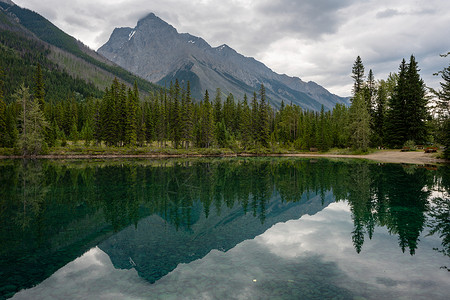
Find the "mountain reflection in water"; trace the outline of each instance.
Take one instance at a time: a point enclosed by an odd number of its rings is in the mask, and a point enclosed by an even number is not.
[[[299,265],[289,260],[311,250],[295,244],[298,251],[289,258],[289,248],[278,249],[275,241],[287,238],[282,233],[293,229],[286,228],[275,235],[269,233],[299,219],[305,221],[308,215],[321,215],[324,208],[344,203],[353,225],[346,233],[355,255],[369,255],[380,231],[397,238],[398,248],[410,257],[420,250],[421,241],[426,233],[433,233],[440,243],[433,245],[435,256],[449,255],[450,243],[450,227],[448,218],[450,177],[448,166],[430,170],[420,167],[389,164],[383,165],[358,161],[340,161],[279,158],[246,159],[199,159],[146,161],[142,160],[53,162],[49,161],[4,161],[0,166],[1,203],[0,234],[0,295],[7,298],[22,289],[31,287],[51,276],[59,269],[85,253],[107,253],[115,269],[136,270],[139,277],[152,284],[174,275],[195,262],[214,257],[220,261],[222,252],[232,253],[244,245],[252,245],[251,249],[258,251],[258,241],[266,239],[266,243],[276,256],[261,252],[267,259],[274,259],[286,269],[310,266],[311,271],[308,278],[303,278],[304,284],[315,279],[312,266],[320,262],[332,278],[337,269],[317,256],[307,258]],[[334,287],[336,293],[349,296],[350,292],[340,287],[337,283],[323,282],[323,286]],[[375,284],[396,285],[395,280],[380,277]],[[324,237],[324,247],[338,247],[342,241],[334,240],[326,246],[330,237]],[[433,268],[446,267],[447,263],[441,259]],[[274,290],[269,281],[260,289]],[[236,268],[240,266],[227,262]],[[287,261],[275,257],[285,257]]]

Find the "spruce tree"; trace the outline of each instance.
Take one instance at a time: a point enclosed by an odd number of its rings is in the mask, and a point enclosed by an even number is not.
[[[222,121],[223,115],[222,103],[221,94],[221,89],[219,88],[216,89],[216,94],[214,100],[213,106],[214,114],[214,123],[217,123]]]
[[[254,92],[251,104],[251,122],[252,126],[251,135],[253,143],[257,143],[259,139],[259,108],[257,96],[256,92]]]
[[[391,147],[401,147],[406,141],[406,137],[408,129],[406,128],[405,115],[407,111],[406,104],[408,92],[408,84],[407,77],[408,67],[404,58],[400,64],[397,82],[392,95],[389,102],[389,109],[387,113],[386,126],[386,140],[387,144]]]
[[[44,140],[44,134],[48,124],[42,111],[39,104],[38,99],[32,99],[29,89],[22,84],[14,96],[20,104],[22,108],[20,115],[20,119],[22,122],[22,131],[18,143],[18,145],[21,150],[23,155],[34,155],[41,154],[47,146]]]
[[[227,98],[223,106],[223,116],[224,124],[227,130],[234,133],[236,129],[234,126],[234,120],[236,119],[235,110],[235,102],[234,97],[232,93],[230,93]]]
[[[258,131],[257,129],[259,139],[258,140],[263,147],[268,147],[269,145],[270,137],[270,133],[269,110],[268,103],[266,100],[266,95],[265,88],[263,84],[261,84],[260,91],[260,100],[258,112]]]
[[[433,91],[437,98],[437,121],[439,126],[438,130],[439,132],[438,141],[442,143],[445,147],[444,155],[446,159],[450,159],[450,64],[441,71],[434,75],[440,74],[442,79],[440,83],[441,90],[437,91]],[[440,56],[447,57],[450,53],[450,52]]]
[[[187,84],[185,96],[183,98],[184,100],[182,106],[182,121],[183,125],[182,130],[182,138],[184,141],[185,148],[188,149],[190,141],[192,141],[193,137],[193,106],[191,96],[190,86],[190,82],[188,80]]]
[[[384,135],[385,137],[385,130],[386,126],[385,124],[386,120],[387,100],[388,99],[387,95],[387,91],[386,82],[383,80],[381,80],[378,85],[376,92],[375,99],[375,105],[373,121],[373,135],[374,133],[373,142],[375,145],[382,146],[385,141]]]
[[[351,119],[350,127],[350,131],[352,134],[351,139],[351,143],[354,149],[365,151],[368,149],[370,140],[370,117],[364,97],[363,93],[357,93],[352,100],[352,104],[350,108],[350,121]]]
[[[200,129],[201,135],[201,147],[208,148],[212,146],[214,135],[214,123],[213,108],[211,103],[209,99],[209,94],[206,89],[204,98],[201,109]]]
[[[126,119],[125,126],[124,130],[125,130],[124,144],[130,146],[135,146],[137,141],[137,118],[138,102],[138,98],[137,90],[133,91],[129,88],[128,95],[126,105]]]
[[[242,106],[242,114],[240,127],[242,144],[245,149],[250,146],[252,139],[252,115],[251,110],[248,104],[247,94],[244,94],[244,98]]]
[[[406,140],[412,140],[419,144],[423,144],[427,141],[428,133],[427,122],[429,114],[428,113],[427,106],[426,89],[423,80],[420,78],[418,65],[413,55],[411,55],[406,76],[407,84],[407,91],[405,100],[406,106],[405,116],[406,118]]]
[[[360,57],[361,56],[357,56],[352,69],[352,78],[354,79],[353,94],[354,95],[355,95],[360,92],[363,88],[364,84],[364,66]]]

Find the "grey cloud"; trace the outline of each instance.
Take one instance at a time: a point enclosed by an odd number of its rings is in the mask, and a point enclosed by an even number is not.
[[[292,34],[304,38],[316,38],[322,35],[336,32],[340,25],[345,21],[338,12],[339,10],[349,6],[354,1],[336,1],[330,0],[308,1],[282,0],[284,1],[269,1],[260,5],[258,9],[265,21],[265,29],[269,30],[276,31],[282,34]]]
[[[376,14],[376,17],[379,18],[387,18],[398,15],[401,13],[398,10],[394,9],[387,9],[382,11],[381,11]]]

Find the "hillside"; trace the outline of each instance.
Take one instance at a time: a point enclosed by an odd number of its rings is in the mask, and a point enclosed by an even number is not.
[[[213,48],[202,38],[193,36],[187,33],[178,33],[175,28],[152,13],[137,22],[136,28],[116,28],[107,43],[98,49],[99,53],[128,70],[150,81],[165,85],[177,79],[181,82],[190,81],[193,97],[201,98],[207,88],[211,94],[219,87],[225,95],[232,93],[236,98],[243,99],[244,93],[251,97],[254,91],[258,91],[261,84],[265,85],[268,98],[273,106],[279,107],[282,101],[299,105],[304,109],[315,110],[320,110],[322,105],[328,110],[333,108],[338,103],[348,104],[348,99],[332,94],[324,88],[313,82],[305,82],[298,78],[277,74],[262,63],[250,57],[245,57],[226,45]]]
[[[30,84],[35,67],[38,63],[42,65],[47,89],[46,94],[49,99],[60,99],[70,92],[86,97],[90,95],[100,96],[105,88],[109,85],[115,76],[130,86],[136,81],[140,90],[144,92],[159,91],[159,87],[129,72],[114,64],[65,33],[43,17],[36,13],[18,6],[0,2],[0,36],[1,48],[0,64],[4,70],[5,78],[6,99],[23,82]]]

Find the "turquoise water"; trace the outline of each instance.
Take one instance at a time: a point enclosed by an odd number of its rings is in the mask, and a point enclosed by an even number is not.
[[[245,159],[107,160],[49,161],[0,161],[0,298],[27,299],[402,299],[447,299],[450,291],[450,196],[450,167],[441,167],[370,163],[357,160],[319,160],[284,158],[251,158]]]

